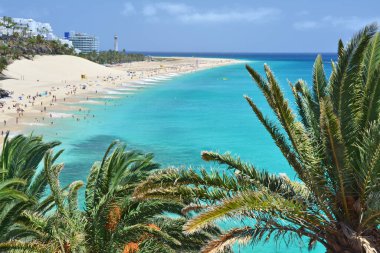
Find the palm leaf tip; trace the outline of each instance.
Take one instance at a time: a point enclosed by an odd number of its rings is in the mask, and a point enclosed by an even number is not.
[[[230,248],[234,243],[239,242],[240,244],[244,244],[248,242],[251,238],[252,237],[251,232],[252,228],[248,227],[243,227],[245,228],[240,228],[232,229],[225,234],[222,235],[216,239],[209,242],[207,245],[202,248],[201,253],[221,253]]]
[[[208,151],[202,151],[201,154],[202,159],[207,162],[209,161],[213,161],[214,160],[212,154],[211,156],[212,152]]]
[[[204,209],[208,206],[204,205],[196,204],[191,204],[187,206],[186,205],[183,209],[182,207],[181,213],[184,215],[186,215],[193,211],[199,211]]]

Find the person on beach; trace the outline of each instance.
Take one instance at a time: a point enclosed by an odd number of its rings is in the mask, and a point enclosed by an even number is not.
[[[6,122],[7,123],[5,119],[4,121],[4,126],[6,126]]]

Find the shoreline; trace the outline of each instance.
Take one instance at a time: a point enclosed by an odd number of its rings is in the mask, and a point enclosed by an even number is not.
[[[161,83],[177,76],[223,66],[245,63],[244,61],[232,59],[214,58],[172,57],[152,57],[153,61],[148,61],[117,64],[107,67],[100,65],[109,75],[103,76],[89,76],[85,79],[69,80],[65,79],[57,80],[50,80],[36,79],[42,75],[25,78],[19,68],[14,71],[9,71],[13,79],[1,80],[0,87],[14,92],[11,98],[0,99],[5,104],[0,110],[0,144],[2,144],[6,132],[9,131],[11,136],[23,133],[33,127],[54,127],[55,119],[72,117],[78,121],[84,119],[89,120],[96,115],[82,115],[86,109],[86,104],[102,104],[103,102],[93,99],[118,99],[122,96],[133,94],[141,90]],[[49,60],[57,59],[61,56],[37,57],[37,61],[42,58]],[[65,112],[74,110],[79,112],[71,114]],[[14,72],[21,77],[16,78]],[[25,64],[34,64],[28,62]]]

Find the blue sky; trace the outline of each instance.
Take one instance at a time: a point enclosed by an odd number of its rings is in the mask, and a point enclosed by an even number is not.
[[[100,37],[101,49],[112,49],[114,33],[119,35],[119,48],[124,48],[129,51],[199,52],[335,52],[339,38],[347,41],[353,33],[366,24],[375,21],[380,22],[380,0],[316,0],[312,1],[304,0],[266,0],[260,1],[250,0],[148,0],[27,0],[0,0],[0,15],[30,18],[40,21],[51,23],[55,33],[62,36],[64,31],[72,30],[94,34]]]

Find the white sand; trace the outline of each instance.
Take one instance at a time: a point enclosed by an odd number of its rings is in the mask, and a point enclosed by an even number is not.
[[[34,82],[37,80],[40,82],[45,82],[70,81],[77,81],[81,80],[81,75],[85,75],[89,78],[100,76],[119,75],[124,75],[123,71],[106,67],[76,56],[60,55],[54,56],[37,56],[32,60],[23,59],[16,61],[10,65],[8,67],[4,74],[10,77],[17,79]]]

